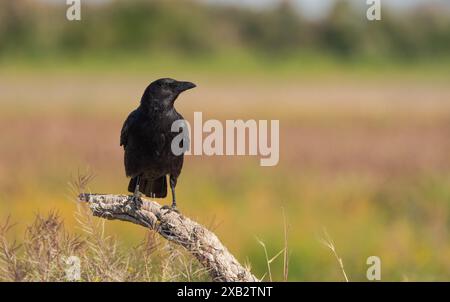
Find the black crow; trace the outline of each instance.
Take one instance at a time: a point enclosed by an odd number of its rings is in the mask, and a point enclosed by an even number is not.
[[[131,177],[128,188],[129,192],[134,192],[133,199],[138,202],[141,192],[149,197],[162,198],[167,197],[167,184],[166,175],[169,175],[172,198],[172,209],[176,210],[175,187],[183,165],[184,153],[178,155],[172,152],[171,146],[173,138],[179,134],[171,131],[172,124],[178,120],[185,120],[174,108],[174,103],[181,92],[194,88],[196,85],[190,82],[178,81],[168,78],[164,78],[152,82],[145,90],[138,108],[129,114],[121,130],[120,145],[124,147],[125,152],[124,156],[125,170],[127,176]]]

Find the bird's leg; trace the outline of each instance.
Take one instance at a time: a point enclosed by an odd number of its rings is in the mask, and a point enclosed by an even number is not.
[[[176,204],[175,186],[176,186],[177,179],[171,175],[170,176],[170,184],[172,196],[172,209],[175,210],[177,209]]]
[[[132,199],[136,206],[138,207],[141,203],[141,191],[140,193],[139,188],[141,176],[137,176],[135,189],[133,195]]]
[[[175,191],[175,187],[177,182],[177,178],[171,175],[170,176],[170,184],[172,195],[172,203],[171,207],[167,206],[168,205],[161,207],[164,209],[171,210],[169,211],[174,211],[178,213],[180,213],[177,208],[176,201]]]

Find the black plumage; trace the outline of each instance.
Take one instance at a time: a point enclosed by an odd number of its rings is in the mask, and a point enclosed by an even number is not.
[[[123,126],[120,139],[120,145],[124,147],[125,152],[124,156],[125,170],[127,176],[131,177],[128,188],[129,191],[134,193],[134,198],[139,198],[140,192],[149,197],[163,198],[167,196],[167,175],[169,175],[169,181],[172,193],[172,208],[176,208],[175,187],[183,165],[184,153],[178,155],[173,153],[171,148],[172,140],[179,133],[171,131],[172,124],[178,120],[185,120],[174,108],[174,103],[181,92],[195,87],[194,83],[178,81],[168,78],[153,81],[145,90],[138,108],[130,113]]]

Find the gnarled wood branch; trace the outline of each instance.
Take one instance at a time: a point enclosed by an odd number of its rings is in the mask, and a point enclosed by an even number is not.
[[[182,246],[188,250],[207,270],[214,281],[259,281],[249,270],[242,266],[219,240],[215,234],[196,222],[176,212],[164,209],[156,202],[142,199],[142,203],[137,204],[132,200],[130,196],[122,195],[107,195],[83,193],[79,195],[79,200],[87,202],[94,216],[110,219],[116,219],[131,222],[153,230],[157,232],[166,239]]]

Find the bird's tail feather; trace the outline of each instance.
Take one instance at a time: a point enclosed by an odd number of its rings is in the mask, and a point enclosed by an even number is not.
[[[167,184],[166,175],[155,180],[148,179],[140,177],[139,191],[144,194],[148,197],[153,198],[163,198],[167,196]],[[133,193],[135,189],[137,181],[137,177],[132,177],[129,183],[128,191]]]

